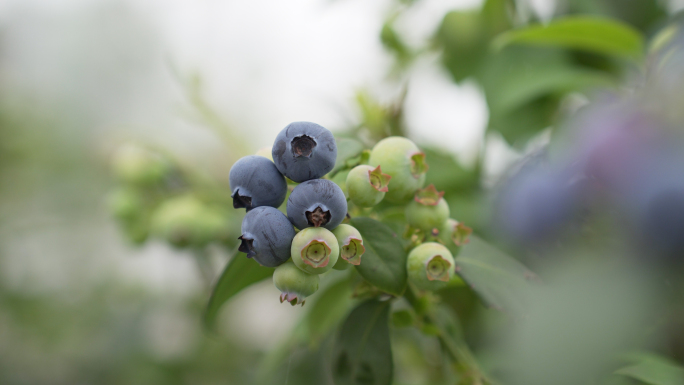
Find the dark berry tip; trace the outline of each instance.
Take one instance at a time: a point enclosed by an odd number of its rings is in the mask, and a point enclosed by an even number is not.
[[[236,190],[236,191],[232,197],[233,199],[233,206],[235,209],[244,208],[248,211],[253,208],[252,205],[252,200],[251,196],[241,195],[239,194],[239,190]]]
[[[245,253],[246,253],[248,258],[252,258],[256,255],[256,251],[254,249],[253,243],[253,239],[251,239],[244,237],[244,234],[237,238],[242,241],[238,249],[238,251]]]
[[[323,211],[322,207],[318,207],[313,211],[307,211],[305,212],[308,224],[315,227],[321,227],[325,225],[330,222],[331,216],[330,211]]]
[[[291,143],[292,149],[293,154],[297,157],[304,157],[309,158],[312,156],[314,148],[316,147],[316,143],[314,139],[306,135],[301,135],[293,139]]]

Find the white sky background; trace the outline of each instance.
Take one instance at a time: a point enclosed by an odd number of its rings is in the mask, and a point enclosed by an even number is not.
[[[178,125],[178,108],[182,103],[177,86],[169,74],[168,63],[172,63],[183,72],[199,71],[205,81],[207,99],[238,128],[245,131],[254,149],[270,145],[275,134],[289,122],[297,120],[314,121],[332,129],[345,127],[354,116],[353,94],[357,88],[368,87],[382,98],[392,98],[394,89],[388,88],[384,78],[391,60],[380,44],[378,34],[383,21],[391,9],[391,1],[339,0],[335,1],[315,0],[278,1],[274,0],[229,1],[221,0],[119,0],[125,3],[139,23],[144,23],[158,41],[150,43],[155,51],[152,55],[157,79],[140,84],[134,107],[118,102],[116,113],[120,120],[108,119],[101,122],[110,129],[115,124],[147,125],[155,127]],[[80,60],[78,56],[98,52],[96,37],[88,32],[101,26],[86,24],[87,12],[99,8],[114,8],[117,1],[83,0],[3,0],[0,4],[0,18],[16,28],[22,47],[10,47],[9,56],[20,73],[10,77],[42,84],[59,82],[76,64],[98,66],[92,59]],[[428,63],[418,63],[411,79],[407,108],[407,119],[411,135],[418,141],[432,143],[457,152],[468,158],[486,123],[486,106],[473,86],[456,87],[436,64],[436,58],[430,58]],[[447,10],[478,6],[480,0],[426,0],[418,3],[398,24],[411,43],[420,44],[428,38]],[[39,18],[39,30],[22,27],[23,18]],[[87,88],[89,84],[72,72],[72,82]],[[108,87],[97,82],[93,83],[105,91]]]
[[[271,144],[279,130],[293,120],[311,120],[332,129],[343,128],[355,118],[354,92],[363,86],[385,99],[395,96],[385,77],[391,62],[378,37],[381,26],[391,7],[390,0],[238,0],[0,0],[0,25],[5,38],[0,79],[13,88],[33,90],[42,97],[63,104],[85,116],[93,123],[85,128],[94,148],[105,154],[122,139],[133,137],[153,139],[190,156],[203,156],[215,162],[225,150],[210,131],[199,129],[181,118],[185,101],[169,69],[169,61],[186,74],[197,70],[205,80],[207,100],[246,136],[252,151]],[[486,103],[475,85],[455,86],[438,64],[436,56],[424,58],[413,67],[405,112],[410,134],[418,143],[429,143],[454,152],[465,161],[473,158],[487,121]],[[183,256],[171,256],[167,248],[155,243],[131,257],[131,251],[110,241],[97,266],[108,274],[115,270],[124,279],[149,285],[161,291],[196,290],[199,285],[191,260]],[[231,321],[240,324],[265,323],[253,337],[247,334],[255,328],[239,327],[250,344],[261,341],[267,346],[282,329],[284,320],[294,321],[295,309],[278,304],[269,283],[248,291],[241,300],[244,315]],[[421,45],[433,32],[448,9],[478,7],[480,0],[422,0],[396,24],[411,44]],[[68,268],[56,257],[51,262],[39,257],[16,260],[9,274],[19,276],[34,265],[45,271],[45,286],[63,269],[62,280],[70,280]]]

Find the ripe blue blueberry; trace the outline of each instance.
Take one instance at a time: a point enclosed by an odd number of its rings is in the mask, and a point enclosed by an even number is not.
[[[526,169],[522,169],[502,186],[495,203],[495,209],[494,226],[505,236],[517,243],[542,242],[552,238],[557,235],[568,225],[572,223],[576,213],[581,206],[582,192],[586,181],[568,170],[560,170],[553,168],[532,167]]]
[[[256,207],[265,206],[278,207],[284,202],[287,191],[287,184],[284,178],[275,166],[272,161],[262,156],[253,155],[244,157],[238,160],[232,167],[229,174],[229,179],[232,195],[234,208],[244,208],[248,211]]]
[[[293,122],[287,126],[277,135],[272,151],[272,155],[275,165],[281,173],[290,179],[298,183],[322,177],[333,169],[337,155],[337,148],[334,136],[330,131],[317,124],[309,122]]]
[[[323,227],[332,230],[340,224],[344,219],[347,213],[347,202],[344,194],[341,188],[332,181],[323,179],[315,179],[302,183],[295,187],[290,196],[287,203],[287,215],[292,222],[297,228],[302,229],[309,227]]]
[[[238,238],[242,241],[239,247],[239,251],[247,253],[247,257],[255,259],[259,264],[269,267],[275,267],[285,262],[290,256],[290,248],[295,235],[295,231],[292,225],[286,216],[278,210],[272,207],[263,206],[255,208],[247,213],[242,222],[242,235]]]

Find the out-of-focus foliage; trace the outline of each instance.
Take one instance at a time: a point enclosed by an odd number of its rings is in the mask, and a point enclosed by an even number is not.
[[[132,245],[151,248],[165,246],[195,264],[205,286],[188,295],[169,296],[116,281],[99,282],[93,290],[31,291],[31,286],[0,273],[0,384],[213,384],[509,384],[513,385],[636,384],[671,385],[682,383],[684,356],[683,272],[684,230],[683,134],[684,38],[681,21],[669,14],[664,0],[560,0],[550,21],[530,12],[528,1],[486,0],[476,9],[450,11],[433,27],[433,38],[418,45],[405,41],[402,20],[421,0],[392,3],[377,37],[393,60],[387,81],[398,91],[392,101],[381,100],[372,88],[362,88],[355,97],[358,114],[347,127],[337,127],[338,159],[328,178],[343,186],[350,168],[368,163],[369,149],[383,137],[407,135],[403,104],[411,91],[405,84],[414,63],[437,52],[455,87],[472,82],[484,93],[490,117],[475,160],[469,164],[441,149],[423,146],[429,168],[426,182],[444,193],[452,216],[475,231],[468,244],[450,246],[459,276],[438,292],[420,292],[407,283],[405,259],[410,248],[423,241],[440,241],[440,237],[407,228],[403,206],[384,201],[372,210],[352,207],[350,222],[362,233],[367,248],[360,267],[327,273],[319,291],[311,296],[287,338],[264,347],[247,346],[234,337],[247,330],[224,331],[236,326],[225,319],[244,311],[235,305],[248,290],[257,289],[273,272],[235,252],[242,214],[232,210],[227,182],[182,162],[180,157],[155,144],[133,143],[115,154],[112,172],[117,186],[111,186],[103,167],[82,151],[88,139],[63,133],[71,122],[55,113],[39,114],[0,101],[0,240],[23,235],[21,229],[7,227],[21,212],[14,205],[32,206],[28,191],[54,195],[58,225],[71,230],[48,235],[79,245],[90,236],[89,258],[96,258],[107,246],[87,231],[94,225],[84,220],[103,196],[124,238]],[[192,120],[215,130],[234,159],[248,153],[242,133],[225,123],[204,98],[199,76],[182,81]],[[492,138],[500,137],[523,159],[495,181],[486,171]],[[22,251],[0,247],[0,261],[6,266]],[[37,202],[31,211],[45,210]]]

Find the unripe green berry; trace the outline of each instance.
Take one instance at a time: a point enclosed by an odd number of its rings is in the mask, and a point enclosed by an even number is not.
[[[449,218],[444,223],[439,230],[439,240],[444,244],[448,246],[452,245],[459,246],[463,246],[469,242],[469,237],[472,232],[472,229],[453,219]]]
[[[176,247],[203,246],[221,237],[227,226],[225,217],[220,213],[214,210],[192,195],[186,195],[167,200],[158,207],[153,214],[151,221],[152,232],[157,236],[166,240]]]
[[[150,231],[148,221],[143,220],[139,222],[123,223],[122,226],[124,233],[126,237],[132,244],[137,245],[141,245],[148,239]]]
[[[453,256],[445,246],[435,242],[428,242],[420,245],[415,248],[408,254],[407,265],[409,281],[420,289],[427,290],[438,290],[447,286],[448,283],[455,273],[455,265]]]
[[[310,274],[301,270],[290,260],[276,268],[273,275],[274,286],[281,291],[280,302],[288,301],[293,306],[299,304],[303,306],[306,298],[316,292],[319,287],[319,276],[314,274]]]
[[[359,165],[352,169],[349,173],[346,180],[346,186],[350,200],[359,207],[371,207],[377,205],[384,198],[385,194],[388,190],[388,184],[391,178],[388,174],[382,173],[381,166],[373,167],[366,165]]]
[[[339,254],[339,248],[337,240],[332,232],[322,227],[310,227],[302,230],[294,237],[291,247],[291,257],[295,265],[302,270],[311,274],[320,274],[330,270],[336,264]]]
[[[436,191],[434,185],[430,185],[425,189],[421,190],[416,194],[415,199],[406,206],[405,213],[406,219],[410,226],[420,229],[429,234],[437,235],[440,230],[449,217],[450,213],[449,206],[442,197],[444,193]]]
[[[170,162],[159,154],[138,145],[130,144],[119,149],[114,155],[112,162],[112,169],[117,178],[124,182],[137,185],[153,185],[161,182],[167,177],[171,170],[171,166]]]
[[[425,161],[425,155],[411,140],[401,137],[389,137],[378,142],[372,150],[369,160],[370,165],[374,167],[381,166],[383,171],[389,175],[392,179],[390,187],[384,198],[395,203],[404,203],[410,200],[414,195],[416,191],[424,185],[426,174],[428,167]]]
[[[361,261],[361,256],[364,254],[365,250],[362,237],[359,231],[351,225],[342,224],[333,230],[333,233],[337,240],[340,254],[340,259],[354,265],[359,265]]]
[[[140,194],[135,189],[129,188],[119,188],[110,194],[108,198],[108,204],[110,211],[115,218],[121,221],[128,222],[133,221],[138,218],[143,214],[144,206],[144,202]]]

